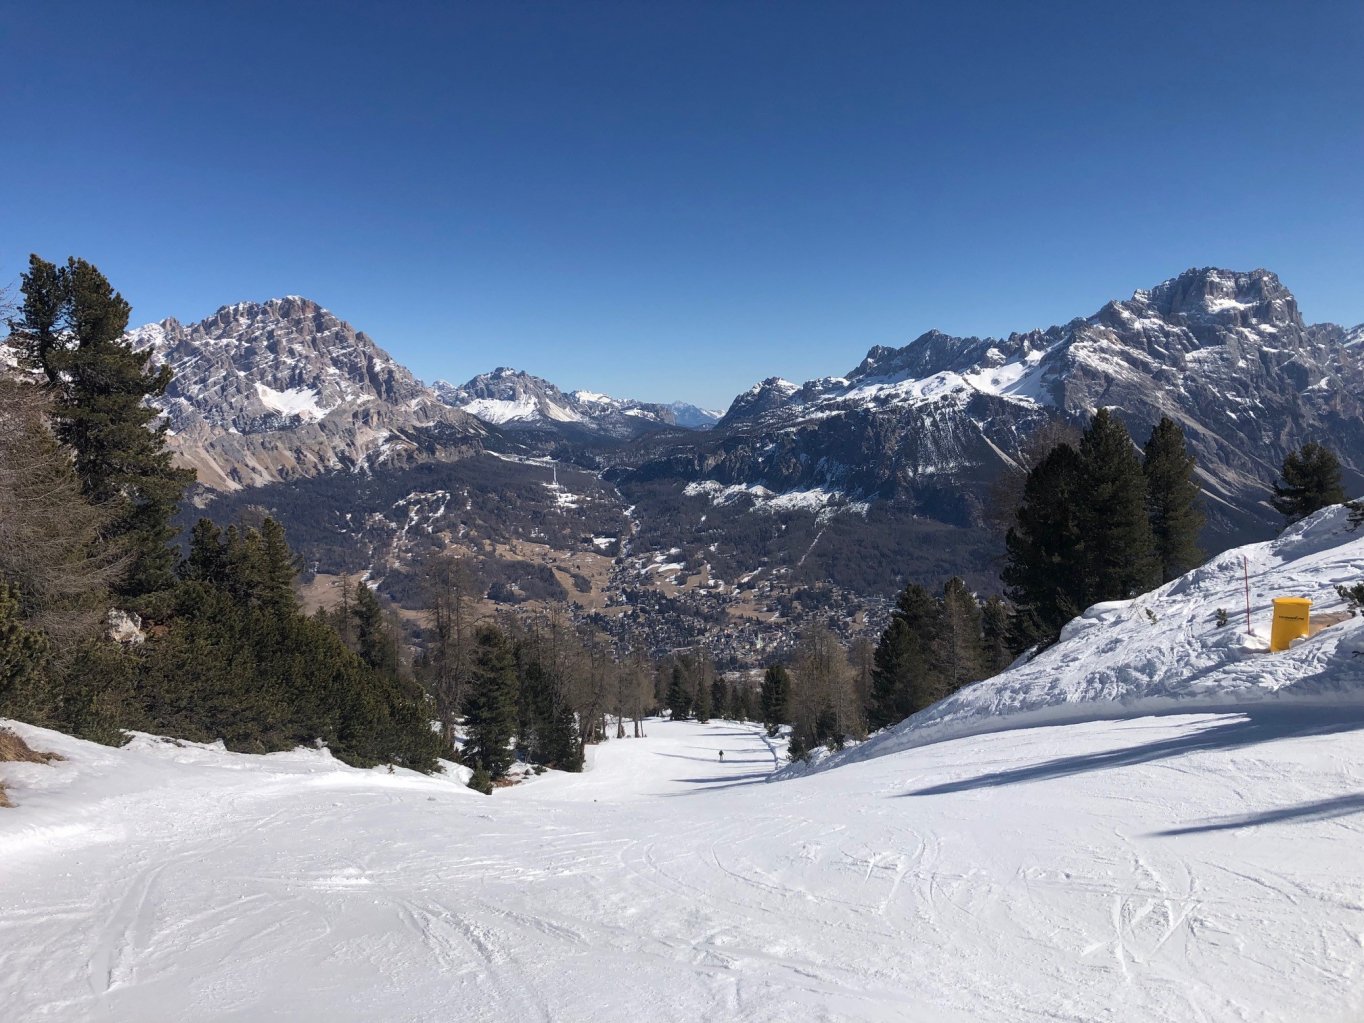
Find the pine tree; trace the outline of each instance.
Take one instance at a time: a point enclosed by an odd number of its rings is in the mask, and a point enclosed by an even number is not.
[[[48,418],[52,405],[51,395],[29,383],[0,378],[0,576],[21,593],[20,608],[26,627],[45,634],[51,643],[57,669],[79,645],[100,635],[109,605],[109,587],[122,576],[127,562],[115,545],[102,540],[110,517],[107,509],[95,507],[84,497],[68,451],[53,438]]]
[[[684,720],[689,716],[691,709],[692,695],[688,686],[684,670],[680,661],[674,660],[671,670],[671,676],[667,691],[666,702],[671,714],[671,720]]]
[[[1155,544],[1155,551],[1161,567],[1160,582],[1167,582],[1198,566],[1205,559],[1197,538],[1205,520],[1201,505],[1199,488],[1193,477],[1196,461],[1186,449],[1183,430],[1168,417],[1162,417],[1146,443],[1143,470],[1146,479],[1148,516]]]
[[[1345,503],[1348,510],[1348,519],[1347,528],[1352,531],[1359,528],[1364,525],[1364,501],[1350,501]]]
[[[355,627],[356,652],[364,663],[374,670],[390,677],[396,677],[399,670],[398,652],[381,605],[376,595],[364,581],[358,581],[353,591],[352,614]]]
[[[216,586],[226,586],[228,575],[228,563],[222,530],[210,519],[202,516],[191,530],[188,555],[180,568],[181,579],[201,582]]]
[[[779,664],[773,664],[766,669],[761,686],[760,694],[761,718],[770,736],[774,736],[782,724],[789,723],[790,678],[785,668]]]
[[[932,700],[924,699],[929,680],[929,643],[938,618],[938,611],[932,596],[919,584],[909,584],[900,595],[890,620],[875,650],[869,703],[866,709],[868,729],[875,731],[899,722]]]
[[[169,366],[149,369],[150,351],[136,352],[124,338],[130,307],[93,265],[73,257],[60,269],[34,255],[22,282],[24,301],[19,317],[9,324],[27,363],[41,369],[58,398],[55,411],[58,437],[74,451],[76,471],[84,493],[93,503],[110,506],[115,512],[105,532],[105,541],[126,543],[132,559],[118,593],[134,599],[172,586],[175,555],[169,544],[176,533],[170,522],[194,472],[173,467],[165,442],[166,425],[153,426],[158,414],[146,401],[163,396],[172,376]]]
[[[732,704],[731,689],[722,675],[717,675],[710,688],[711,712],[714,717],[721,719],[730,719],[734,717]]]
[[[1050,451],[1028,474],[1015,523],[1006,536],[1007,557],[1001,576],[1017,610],[1014,619],[1013,647],[1019,652],[1033,645],[1054,643],[1063,625],[1085,608],[1086,589],[1083,559],[1083,537],[1079,507],[1081,496],[1081,459],[1076,449],[1062,443]]]
[[[732,689],[732,712],[735,719],[744,722],[754,720],[753,693],[751,688],[747,685],[739,684]]]
[[[1288,454],[1283,463],[1280,481],[1275,483],[1270,504],[1291,523],[1307,516],[1325,507],[1344,502],[1346,497],[1342,484],[1340,462],[1331,450],[1316,442],[1308,442],[1299,449]]]
[[[1106,409],[1099,409],[1082,439],[1080,449],[1080,515],[1084,576],[1084,595],[1079,610],[1098,602],[1134,597],[1154,585],[1160,575],[1146,502],[1146,480],[1126,427]]]
[[[701,723],[707,723],[711,718],[713,711],[712,686],[707,680],[704,673],[698,673],[698,676],[694,701],[694,711],[696,720]]]
[[[18,593],[0,579],[0,715],[31,702],[30,689],[38,679],[48,650],[47,639],[42,634],[27,629],[22,619]]]
[[[510,744],[517,726],[518,681],[512,648],[504,634],[493,626],[483,626],[476,634],[471,684],[466,719],[468,739],[464,752],[465,763],[486,768],[494,781],[505,775],[513,760]]]
[[[488,769],[480,763],[474,769],[471,778],[467,784],[469,788],[486,795],[491,795],[493,790],[493,778]]]
[[[294,614],[298,608],[294,585],[297,569],[297,561],[286,540],[283,528],[274,518],[265,518],[260,530],[259,567],[260,585],[257,598],[264,608],[278,615]]]

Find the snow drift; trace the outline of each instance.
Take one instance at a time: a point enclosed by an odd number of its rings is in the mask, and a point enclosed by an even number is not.
[[[1357,616],[1324,629],[1281,653],[1267,653],[1273,597],[1310,597],[1313,616],[1346,609],[1335,587],[1364,580],[1364,530],[1349,530],[1347,509],[1334,505],[1290,527],[1275,540],[1230,550],[1183,576],[1136,599],[1095,605],[1066,626],[1059,642],[1030,661],[967,688],[859,745],[808,764],[796,763],[773,777],[801,775],[949,739],[1020,727],[1145,716],[1158,713],[1244,710],[1267,704],[1364,707],[1364,618]],[[1252,632],[1247,635],[1245,611],[1248,578]],[[1230,623],[1218,626],[1218,609],[1226,611]]]

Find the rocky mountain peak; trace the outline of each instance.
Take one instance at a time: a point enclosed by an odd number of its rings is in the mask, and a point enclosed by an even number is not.
[[[1176,324],[1187,325],[1191,329],[1208,323],[1228,327],[1248,327],[1263,323],[1278,326],[1304,327],[1295,298],[1273,272],[1262,269],[1240,272],[1207,267],[1191,269],[1148,290],[1134,293],[1131,305],[1142,307]]]
[[[257,483],[332,467],[353,466],[384,448],[396,431],[440,425],[462,435],[477,435],[478,424],[445,406],[373,340],[313,301],[297,295],[228,305],[189,327],[172,318],[131,330],[127,337],[136,348],[152,350],[154,360],[171,366],[175,375],[162,404],[177,445],[208,485],[230,490],[243,482]]]

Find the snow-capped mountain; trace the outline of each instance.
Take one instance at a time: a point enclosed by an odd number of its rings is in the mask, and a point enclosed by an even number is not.
[[[489,373],[479,374],[459,388],[445,381],[437,381],[433,388],[447,404],[461,409],[489,423],[512,428],[557,428],[598,433],[627,439],[650,430],[676,426],[692,429],[704,429],[714,425],[721,415],[681,402],[667,405],[615,398],[587,390],[563,391],[549,381],[512,368],[500,367]]]
[[[156,361],[168,363],[176,374],[163,402],[178,454],[198,470],[201,482],[214,489],[231,490],[334,469],[351,469],[371,462],[455,453],[475,445],[486,431],[476,419],[448,407],[368,337],[309,299],[293,296],[263,302],[228,305],[202,321],[186,327],[173,318],[141,327],[127,335],[137,349],[152,348]]]
[[[1140,444],[1163,414],[1180,422],[1199,461],[1214,532],[1227,538],[1251,535],[1278,517],[1261,502],[1287,451],[1309,440],[1323,440],[1340,453],[1353,483],[1364,479],[1364,329],[1304,323],[1292,294],[1267,270],[1240,272],[1197,268],[1065,325],[998,338],[958,338],[932,330],[902,348],[874,347],[851,373],[798,384],[772,377],[737,397],[715,431],[728,442],[668,464],[684,481],[763,487],[776,494],[820,490],[858,499],[894,498],[911,502],[927,515],[964,526],[978,519],[984,495],[978,485],[1014,460],[1026,435],[1049,419],[1083,422],[1098,406],[1114,407]]]

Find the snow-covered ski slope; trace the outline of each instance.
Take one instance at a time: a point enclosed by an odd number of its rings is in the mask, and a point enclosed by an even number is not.
[[[0,1013],[6,1022],[63,1021],[672,1021],[1358,1020],[1364,1012],[1364,843],[1364,721],[1309,708],[1290,713],[1171,716],[1018,730],[948,741],[769,786],[775,751],[752,725],[649,722],[647,739],[614,740],[592,750],[589,773],[544,777],[486,799],[446,779],[346,769],[315,750],[257,758],[142,738],[118,751],[17,724],[31,744],[67,755],[59,765],[0,765],[18,809],[0,811]]]
[[[1234,549],[1136,600],[1096,605],[1066,626],[1060,642],[1027,663],[965,689],[862,744],[813,763],[791,765],[782,777],[828,769],[945,739],[1002,729],[1180,711],[1269,708],[1285,705],[1364,708],[1364,619],[1359,616],[1326,628],[1283,653],[1268,654],[1273,597],[1307,597],[1313,601],[1312,615],[1332,615],[1347,609],[1336,587],[1364,582],[1364,528],[1349,529],[1347,509],[1336,505],[1293,525],[1273,541]],[[1247,579],[1253,635],[1246,634]],[[1228,625],[1219,626],[1217,610],[1227,611]]]
[[[445,777],[349,769],[317,749],[257,758],[143,736],[116,750],[15,723],[32,745],[67,757],[54,764],[0,764],[16,810],[0,810],[0,1020],[9,1021],[663,1021],[920,1020],[1343,1021],[1364,1019],[1364,691],[1364,622],[1355,617],[1277,656],[1244,637],[1242,553],[1248,561],[1256,629],[1267,636],[1269,597],[1305,594],[1330,611],[1336,585],[1364,575],[1364,535],[1347,533],[1340,511],[1326,511],[1270,543],[1231,553],[1130,605],[1093,610],[1053,650],[783,784],[769,785],[783,751],[750,724],[648,722],[649,736],[596,746],[584,775],[549,774],[486,799],[461,786],[463,768]]]

